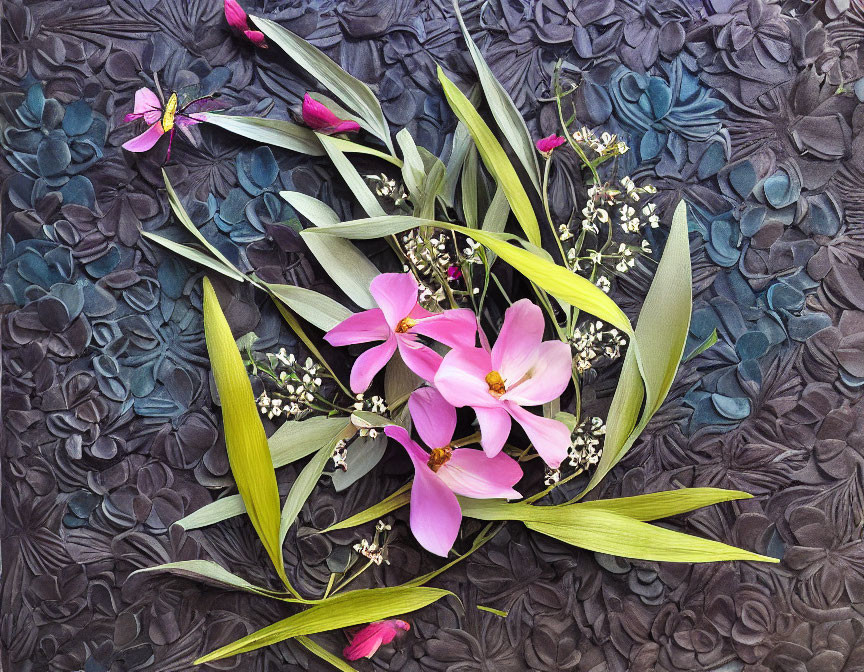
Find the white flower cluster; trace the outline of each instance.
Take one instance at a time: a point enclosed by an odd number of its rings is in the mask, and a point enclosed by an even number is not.
[[[259,364],[255,364],[258,369],[266,372],[276,386],[271,398],[266,390],[258,397],[257,402],[261,413],[271,419],[283,416],[287,419],[298,419],[308,412],[310,402],[314,401],[317,393],[322,384],[322,380],[319,376],[321,367],[309,357],[301,364],[292,353],[288,353],[284,347],[277,354],[267,353],[266,357],[270,365],[270,369],[266,370]]]
[[[343,471],[347,471],[347,446],[348,444],[346,440],[342,439],[335,444],[331,458],[333,462],[334,468],[339,469]]]
[[[600,417],[592,417],[581,424],[574,432],[571,438],[571,445],[568,451],[569,464],[583,471],[588,469],[598,463],[602,452],[602,443],[605,437],[606,426]]]
[[[371,542],[363,538],[358,544],[353,545],[354,551],[366,558],[379,567],[383,563],[390,564],[387,558],[386,537],[386,533],[391,530],[391,526],[379,520],[376,526],[376,531],[373,539]],[[385,541],[379,540],[383,534]]]
[[[393,201],[396,206],[400,207],[405,204],[409,197],[405,190],[404,186],[382,173],[379,175],[367,175],[365,179],[373,185],[376,195]]]
[[[621,155],[625,154],[629,149],[625,142],[618,139],[617,135],[604,132],[598,137],[594,131],[584,126],[573,134],[574,140],[581,145],[586,146],[595,152],[598,156],[603,158]]]
[[[360,393],[355,396],[355,401],[352,408],[357,411],[367,411],[381,415],[386,414],[388,410],[386,402],[382,397],[375,395],[367,399],[364,394]]]
[[[617,328],[612,328],[604,331],[604,323],[598,320],[589,322],[581,327],[575,329],[570,341],[575,353],[574,359],[576,369],[581,375],[592,367],[594,360],[601,356],[606,356],[610,361],[620,357],[622,348],[628,343]]]

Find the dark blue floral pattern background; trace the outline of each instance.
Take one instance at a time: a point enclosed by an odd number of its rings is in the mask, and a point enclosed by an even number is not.
[[[416,613],[411,632],[360,669],[455,672],[590,671],[856,672],[864,669],[864,275],[864,4],[848,0],[473,0],[461,4],[469,29],[538,137],[555,131],[556,112],[549,100],[553,65],[561,57],[567,76],[583,75],[575,100],[581,122],[622,134],[632,148],[622,166],[637,181],[655,183],[664,218],[680,197],[689,203],[694,278],[693,349],[716,328],[720,342],[683,366],[669,399],[626,460],[608,478],[601,495],[614,497],[690,485],[745,489],[756,497],[677,517],[670,526],[784,558],[779,566],[736,563],[690,566],[625,560],[579,551],[511,525],[477,553],[435,581],[463,597]],[[186,239],[170,216],[160,171],[164,149],[133,156],[119,147],[138,130],[122,122],[135,90],[159,77],[164,88],[216,92],[234,113],[289,118],[312,83],[272,50],[260,51],[230,35],[218,0],[7,0],[3,5],[0,113],[2,196],[2,593],[0,611],[0,667],[13,671],[186,670],[196,656],[288,614],[278,604],[212,589],[179,578],[131,576],[132,571],[164,562],[207,557],[260,585],[274,581],[250,526],[239,519],[188,534],[172,524],[231,486],[211,393],[201,320],[200,269],[149,243],[141,230]],[[240,267],[261,277],[336,293],[295,233],[302,223],[276,193],[286,187],[321,196],[350,216],[351,200],[324,161],[255,146],[213,128],[196,127],[197,147],[177,137],[167,172],[200,231]],[[439,154],[455,128],[434,76],[439,63],[466,88],[476,81],[448,0],[249,0],[246,7],[297,32],[375,88],[393,128],[407,126],[419,143]],[[405,467],[394,458],[341,494],[323,482],[287,540],[286,555],[300,590],[316,595],[366,528],[321,537],[313,532],[372,503],[402,482]],[[255,331],[258,350],[301,350],[263,295],[224,281],[217,287],[236,336]],[[367,575],[366,586],[397,583],[434,566],[412,541],[402,513],[395,515],[389,565]],[[328,666],[290,642],[208,669],[323,670]],[[652,275],[638,266],[612,289],[616,299],[634,316]],[[579,177],[564,169],[553,171],[552,211],[565,214]],[[613,368],[592,380],[585,397],[589,411],[604,412],[617,374]],[[340,632],[319,639],[334,652],[346,642]],[[287,488],[297,472],[286,466],[279,480]],[[509,611],[505,620],[477,605]]]

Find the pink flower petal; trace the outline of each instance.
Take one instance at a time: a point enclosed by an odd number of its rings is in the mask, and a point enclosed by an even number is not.
[[[511,431],[511,417],[502,405],[498,407],[473,407],[476,413],[481,434],[481,445],[487,457],[492,458],[501,452]]]
[[[416,390],[411,394],[408,402],[410,414],[417,432],[426,445],[432,448],[447,447],[452,440],[457,423],[457,416],[456,409],[443,398],[438,390],[433,387],[424,387]]]
[[[418,333],[440,342],[450,347],[474,347],[476,339],[477,321],[475,314],[469,309],[448,310],[419,321],[408,331],[412,333]]]
[[[335,347],[367,342],[386,340],[390,336],[391,332],[380,309],[373,309],[360,312],[348,317],[324,335],[324,339],[331,345]]]
[[[419,290],[418,285],[412,274],[408,273],[386,273],[380,274],[373,279],[370,285],[370,292],[383,313],[387,323],[394,331],[401,321],[408,316],[417,303]]]
[[[387,620],[371,623],[356,633],[352,638],[350,643],[343,651],[343,655],[346,659],[351,661],[363,658],[371,658],[377,651],[380,646],[388,644],[397,636],[410,629],[410,625],[404,621],[396,619]]]
[[[134,98],[133,111],[134,114],[143,116],[147,124],[152,124],[161,118],[162,112],[162,103],[158,96],[152,91],[146,87],[142,87],[136,91]]]
[[[427,381],[432,381],[439,368],[442,361],[442,356],[427,346],[422,344],[409,334],[396,334],[400,354],[406,366],[417,375]]]
[[[304,123],[314,130],[327,134],[358,131],[360,127],[355,121],[341,119],[327,107],[322,103],[316,100],[306,93],[303,100],[302,107],[302,116]]]
[[[536,361],[538,348],[542,340],[545,325],[542,310],[528,299],[520,299],[506,310],[503,326],[492,349],[492,368],[500,373],[508,387],[518,382]]]
[[[485,380],[486,375],[492,370],[490,353],[480,348],[457,348],[449,352],[444,358],[434,378],[434,383],[446,400],[454,406],[490,407],[499,406],[499,401],[490,394],[488,384]]]
[[[439,478],[445,482],[452,491],[459,495],[481,499],[492,498],[517,499],[522,495],[512,488],[522,477],[522,470],[517,461],[503,452],[490,459],[482,450],[470,449],[456,449],[446,463],[440,467],[437,473]]]
[[[227,22],[234,29],[242,32],[248,29],[247,14],[235,0],[224,0],[224,10]]]
[[[550,152],[564,143],[566,139],[553,133],[550,135],[537,141],[535,144],[537,148],[541,153],[546,154]]]
[[[123,144],[122,147],[127,150],[133,152],[143,152],[152,148],[164,133],[161,123],[157,122],[150,126],[146,131]]]
[[[396,350],[396,338],[391,334],[385,342],[366,351],[359,356],[353,365],[350,376],[350,388],[356,394],[363,392],[368,388],[375,375],[385,366]]]
[[[571,368],[572,364],[570,347],[567,343],[549,340],[540,344],[534,366],[527,373],[527,377],[513,387],[509,387],[502,397],[502,401],[509,400],[521,405],[533,406],[546,403],[560,396],[565,390],[571,379]]]
[[[505,406],[515,421],[522,426],[537,452],[550,468],[558,468],[567,455],[570,444],[571,433],[567,426],[558,421],[533,414],[512,402],[506,402]]]
[[[443,557],[447,556],[458,534],[462,517],[461,510],[455,495],[439,477],[428,466],[428,456],[408,435],[407,431],[397,426],[387,426],[384,431],[388,436],[400,442],[407,450],[415,468],[415,476],[411,490],[410,519],[410,527],[419,544],[430,552]]]
[[[255,46],[266,49],[268,46],[264,35],[262,32],[255,30],[244,30],[243,33]]]

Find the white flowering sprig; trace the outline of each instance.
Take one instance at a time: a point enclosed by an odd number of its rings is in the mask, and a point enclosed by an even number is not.
[[[374,189],[375,194],[379,197],[392,202],[398,209],[408,205],[409,196],[404,186],[383,173],[379,175],[367,175],[366,179]]]
[[[604,329],[604,322],[597,320],[593,320],[575,329],[570,339],[570,343],[574,353],[574,368],[580,374],[584,373],[592,367],[597,359],[604,357],[611,361],[620,357],[623,349],[627,344],[627,340],[617,328]]]

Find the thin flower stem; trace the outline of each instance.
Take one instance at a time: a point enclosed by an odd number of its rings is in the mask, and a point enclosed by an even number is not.
[[[545,212],[553,237],[555,240],[565,267],[569,267],[566,254],[564,250],[554,224],[551,213],[548,198],[548,183],[552,161],[552,151],[546,159],[542,187],[542,199]]]
[[[358,577],[373,564],[373,560],[368,560],[366,564],[362,567],[350,577],[341,583],[331,592],[331,596],[339,592],[343,589]]]
[[[550,493],[556,488],[568,482],[574,478],[580,475],[584,472],[584,468],[579,468],[574,473],[547,487],[547,488],[524,500],[524,503],[530,504],[544,497]]]
[[[476,443],[480,440],[481,436],[481,432],[475,432],[475,433],[463,438],[458,440],[452,441],[450,445],[455,448]]]

